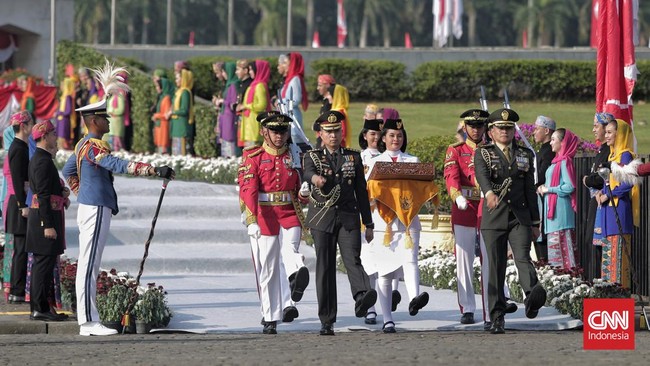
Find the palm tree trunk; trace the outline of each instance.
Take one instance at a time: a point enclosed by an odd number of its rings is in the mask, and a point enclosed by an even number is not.
[[[306,38],[306,46],[311,46],[312,39],[314,30],[314,5],[313,0],[306,0]]]
[[[368,17],[365,11],[364,11],[360,29],[359,43],[359,47],[364,49],[367,45],[368,27]]]
[[[474,6],[474,2],[470,0],[467,4],[466,10],[468,18],[468,47],[472,47],[476,46],[476,29],[477,15],[476,10]]]

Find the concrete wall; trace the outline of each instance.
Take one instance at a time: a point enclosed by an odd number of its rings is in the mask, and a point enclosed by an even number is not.
[[[18,34],[19,49],[14,53],[14,66],[24,68],[47,81],[50,64],[50,27],[51,23],[50,0],[2,0],[2,10],[0,14],[0,28]],[[71,40],[74,36],[74,0],[56,0],[56,20],[55,33],[56,41],[67,39]]]
[[[515,48],[459,48],[438,50],[430,49],[410,49],[396,48],[386,49],[382,48],[350,49],[324,48],[315,49],[303,47],[288,48],[200,46],[190,48],[186,46],[167,46],[117,45],[113,46],[105,45],[92,45],[96,49],[109,55],[130,57],[140,60],[152,69],[159,66],[171,67],[174,61],[187,59],[198,56],[212,56],[219,55],[232,57],[236,59],[241,58],[272,57],[291,51],[302,52],[307,69],[312,61],[323,58],[342,58],[375,60],[380,59],[397,61],[405,64],[410,72],[422,63],[435,60],[453,61],[520,59],[582,60],[595,60],[596,52],[588,48],[558,49],[533,49],[527,50]],[[638,48],[637,53],[637,59],[650,59],[650,48]]]

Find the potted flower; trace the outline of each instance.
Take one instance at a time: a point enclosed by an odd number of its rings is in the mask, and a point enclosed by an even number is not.
[[[137,333],[148,333],[152,327],[167,327],[172,316],[171,311],[167,305],[165,297],[166,293],[161,285],[156,287],[155,283],[149,283],[145,289],[138,289],[139,294],[138,299],[134,307],[133,311],[136,321],[136,327]]]
[[[97,306],[100,319],[103,325],[116,330],[121,333],[123,328],[121,323],[122,317],[125,314],[132,296],[133,296],[135,289],[125,281],[118,280],[104,295],[98,294],[97,299]]]

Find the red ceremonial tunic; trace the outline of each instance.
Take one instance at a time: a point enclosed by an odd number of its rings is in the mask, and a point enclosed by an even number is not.
[[[243,157],[242,164],[239,169],[240,201],[241,208],[245,215],[245,224],[257,223],[260,227],[261,234],[267,236],[275,236],[279,234],[280,227],[289,228],[301,225],[293,202],[297,199],[301,183],[299,173],[292,166],[292,158],[286,146],[277,150],[265,144],[261,147],[257,147],[246,151]]]
[[[478,184],[475,178],[474,163],[473,163],[476,144],[469,140],[464,143],[458,143],[450,145],[447,150],[444,165],[444,176],[447,189],[452,202],[452,212],[451,219],[452,225],[460,225],[470,227],[477,227],[479,223],[478,216],[479,211],[480,191]],[[455,199],[462,194],[468,200],[468,207],[464,210],[460,210],[455,203]]]

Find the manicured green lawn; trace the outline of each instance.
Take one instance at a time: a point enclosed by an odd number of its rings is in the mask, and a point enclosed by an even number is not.
[[[410,139],[435,135],[453,135],[461,113],[467,109],[480,107],[478,101],[474,103],[392,103],[380,104],[380,107],[390,107],[398,110],[403,120]],[[593,136],[591,132],[595,108],[593,103],[570,103],[520,102],[511,101],[511,107],[520,114],[520,123],[533,123],[537,115],[543,115],[553,118],[558,123],[558,127],[568,128],[582,138],[593,141]],[[638,143],[638,152],[645,154],[650,153],[650,104],[640,104],[634,106],[635,126],[635,132]],[[366,103],[352,103],[348,111],[352,125],[354,140],[352,146],[358,148],[356,139],[363,123],[363,113]],[[304,123],[309,137],[313,139],[313,133],[309,133],[312,125],[318,114],[320,106],[319,102],[310,103],[308,111],[304,115]],[[501,102],[487,102],[491,111],[502,107]]]

